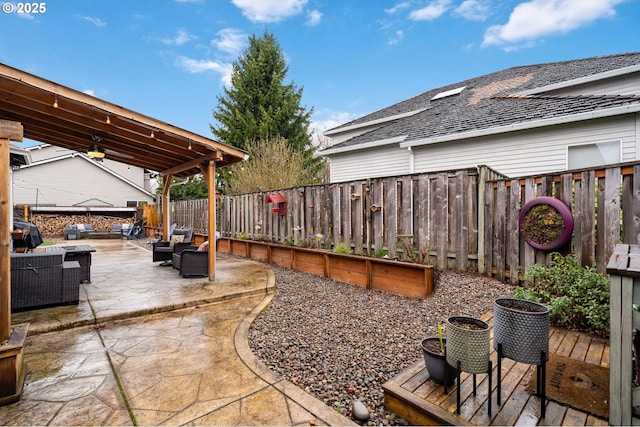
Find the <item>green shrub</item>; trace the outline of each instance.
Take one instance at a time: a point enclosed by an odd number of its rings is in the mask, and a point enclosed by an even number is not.
[[[379,258],[383,258],[388,255],[388,250],[384,249],[376,249],[374,253],[374,257]]]
[[[344,244],[345,243],[340,242],[333,248],[332,252],[339,254],[352,254],[353,250],[349,247]]]
[[[236,236],[237,240],[238,239],[248,240],[250,238],[249,234],[245,233],[238,233]]]
[[[576,258],[570,255],[564,256],[558,253],[551,253],[551,267],[538,264],[531,267],[524,276],[525,286],[516,288],[515,297],[539,302],[549,307],[550,311],[550,320],[553,325],[566,327],[574,330],[585,331],[608,336],[609,324],[609,282],[607,278],[590,267],[581,267]]]

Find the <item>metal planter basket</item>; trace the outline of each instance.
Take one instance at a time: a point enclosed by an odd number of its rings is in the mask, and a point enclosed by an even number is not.
[[[475,374],[478,373],[487,373],[489,360],[490,348],[490,332],[489,325],[485,322],[479,319],[463,316],[454,316],[448,318],[446,322],[447,345],[446,348],[446,360],[449,365],[456,367],[458,362],[461,362],[460,370],[466,372]],[[465,324],[472,327],[464,327]]]
[[[494,300],[494,349],[498,350],[498,344],[502,345],[502,356],[523,363],[541,365],[541,351],[548,356],[549,346],[549,309],[543,305],[530,301],[512,298],[502,298]]]

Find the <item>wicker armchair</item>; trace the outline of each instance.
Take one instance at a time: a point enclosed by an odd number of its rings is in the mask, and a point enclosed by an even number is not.
[[[183,242],[160,241],[153,243],[153,262],[161,261],[166,262],[172,260],[172,256],[174,252],[179,252],[190,245],[191,243],[193,233],[192,229],[175,229],[171,236],[181,235],[185,236]]]
[[[197,246],[192,245],[178,253],[173,254],[172,259],[173,267],[179,270],[180,277],[203,277],[208,276],[208,250],[199,251]]]
[[[191,245],[183,248],[179,251],[174,252],[172,256],[172,264],[174,268],[179,270],[179,274],[183,277],[201,277],[208,276],[208,241],[199,246]],[[217,230],[215,233],[215,244],[217,249],[221,235]]]

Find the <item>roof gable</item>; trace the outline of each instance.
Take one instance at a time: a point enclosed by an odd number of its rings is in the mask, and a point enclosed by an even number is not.
[[[84,160],[93,166],[103,171],[150,197],[154,195],[142,187],[136,184],[125,177],[102,165],[101,163],[94,160],[87,155],[73,152],[56,157],[44,159],[39,161],[33,162],[30,164],[22,167],[21,169],[36,168],[41,165],[65,161],[69,159],[74,159],[76,158]]]

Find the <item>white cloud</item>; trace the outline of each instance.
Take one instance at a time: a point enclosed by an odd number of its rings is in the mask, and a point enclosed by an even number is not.
[[[233,4],[242,10],[243,15],[253,22],[270,23],[275,22],[279,22],[286,18],[300,14],[303,10],[303,7],[307,4],[308,0],[232,0]]]
[[[198,60],[182,56],[178,58],[178,65],[188,72],[193,74],[207,72],[212,72],[219,75],[222,83],[226,86],[231,86],[232,64],[224,63],[208,60]]]
[[[537,39],[549,35],[564,34],[604,17],[610,17],[616,14],[614,6],[626,0],[532,0],[520,4],[514,8],[506,24],[491,26],[486,30],[482,46],[494,45],[505,46],[513,51],[515,44],[522,44],[531,43]]]
[[[416,21],[427,21],[434,20],[438,18],[444,14],[449,8],[449,4],[451,3],[451,0],[434,0],[429,3],[426,7],[412,11],[409,16],[410,19]]]
[[[411,7],[411,3],[407,1],[408,2],[402,2],[397,4],[391,8],[389,9],[384,9],[385,13],[390,14],[394,14],[400,11],[408,8]]]
[[[314,10],[307,13],[308,21],[307,19],[306,25],[311,26],[315,26],[319,24],[321,20],[322,16],[322,13],[317,10]]]
[[[466,0],[454,10],[455,14],[459,15],[465,19],[475,21],[485,21],[490,14],[490,10],[489,3],[484,0]]]
[[[243,47],[248,41],[248,36],[239,29],[229,28],[218,31],[218,38],[211,41],[211,44],[220,50],[235,56],[240,52]]]
[[[187,31],[182,29],[178,29],[175,37],[162,39],[162,43],[169,45],[182,45],[198,37],[190,35]]]
[[[396,45],[401,41],[402,41],[404,37],[404,33],[403,30],[398,30],[388,39],[387,44],[391,46]]]
[[[95,91],[91,89],[85,89],[87,90],[83,90],[82,92],[88,95],[96,97],[95,96]]]
[[[107,23],[98,18],[94,17],[86,16],[80,16],[80,18],[91,23],[95,25],[95,26],[102,27],[107,25]]]

